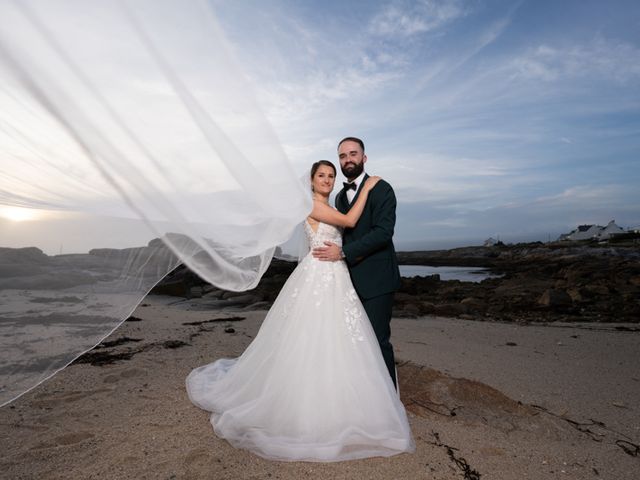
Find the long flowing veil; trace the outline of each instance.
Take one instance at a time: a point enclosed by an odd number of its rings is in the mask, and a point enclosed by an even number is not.
[[[70,363],[78,355],[96,345],[130,314],[147,292],[180,262],[208,281],[230,291],[255,287],[270,261],[276,246],[287,239],[311,209],[311,202],[273,132],[258,107],[208,4],[203,1],[156,0],[112,1],[84,0],[0,0],[0,248],[0,405],[8,403]],[[93,248],[82,251],[81,245],[93,242]]]
[[[305,228],[307,222],[306,217],[296,225],[286,241],[279,245],[274,256],[289,261],[296,260],[299,264],[310,251],[310,245]],[[300,184],[309,202],[313,203],[313,195],[311,181],[311,171],[309,168],[299,179]]]

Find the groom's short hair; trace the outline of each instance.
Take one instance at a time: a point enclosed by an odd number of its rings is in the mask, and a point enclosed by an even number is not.
[[[362,140],[356,137],[344,137],[338,144],[338,150],[340,147],[340,145],[346,141],[350,141],[355,142],[359,144],[361,148],[363,153],[365,152],[365,148],[364,144]]]

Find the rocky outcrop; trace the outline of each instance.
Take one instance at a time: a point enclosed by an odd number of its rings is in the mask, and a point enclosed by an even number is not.
[[[394,316],[417,317],[428,315],[517,322],[562,320],[567,321],[640,322],[640,247],[558,247],[540,244],[526,244],[513,246],[477,247],[431,252],[402,252],[397,255],[402,263],[429,265],[484,266],[502,277],[490,278],[478,283],[455,281],[442,281],[438,275],[423,277],[403,278],[401,288],[395,295]],[[269,308],[297,263],[274,259],[256,289],[246,292],[225,292],[205,283],[183,267],[177,269],[155,288],[153,292],[192,298],[201,297],[210,306],[228,306],[247,308]]]
[[[200,298],[203,305],[213,308],[269,308],[298,262],[280,260],[274,258],[258,285],[255,289],[244,292],[238,292],[226,291],[206,283],[198,276],[182,265],[178,267],[154,287],[151,293],[184,297],[189,299]]]
[[[0,248],[0,289],[51,290],[57,290],[69,288],[85,288],[95,291],[98,283],[105,285],[111,283],[106,288],[109,293],[116,292],[119,285],[123,291],[130,291],[137,286],[154,282],[177,264],[178,260],[172,252],[157,239],[151,241],[148,246],[123,249],[95,249],[86,254],[71,254],[48,256],[36,247],[20,248]]]
[[[409,297],[401,295],[396,296],[395,314],[399,316],[418,316],[433,308],[437,315],[479,319],[491,319],[520,322],[545,320],[619,322],[640,322],[640,248],[636,246],[628,247],[601,247],[528,244],[512,246],[492,247],[471,247],[446,251],[400,253],[399,259],[417,264],[472,266],[482,266],[504,275],[500,278],[491,278],[478,283],[451,281],[444,282],[432,277],[404,278],[400,292],[409,293]]]
[[[0,247],[0,264],[18,264],[37,265],[48,264],[50,261],[50,257],[45,254],[39,249],[35,247],[13,248]]]

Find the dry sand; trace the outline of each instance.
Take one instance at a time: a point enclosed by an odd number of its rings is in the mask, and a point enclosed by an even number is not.
[[[592,330],[596,326],[523,326],[428,317],[414,320],[393,319],[393,340],[398,356],[402,398],[406,405],[417,446],[415,454],[328,464],[272,462],[234,448],[213,434],[207,414],[188,402],[183,380],[192,368],[219,358],[238,356],[256,334],[266,311],[216,312],[200,310],[186,302],[167,306],[172,299],[151,296],[133,314],[142,320],[125,322],[109,339],[140,338],[101,351],[132,354],[129,359],[101,366],[76,363],[0,411],[0,478],[5,479],[182,479],[306,478],[367,479],[597,479],[630,480],[640,478],[640,356],[638,350],[640,331]],[[244,320],[205,321],[240,316]],[[206,321],[196,326],[183,324]],[[224,333],[229,326],[236,331]]]

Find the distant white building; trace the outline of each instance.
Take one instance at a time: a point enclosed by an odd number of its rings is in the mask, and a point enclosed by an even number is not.
[[[562,234],[558,239],[559,241],[568,240],[572,241],[589,240],[607,240],[616,235],[626,233],[623,229],[615,224],[615,220],[612,220],[604,227],[597,225],[581,225],[568,234]]]
[[[580,226],[567,235],[565,239],[573,241],[586,240],[596,239],[599,233],[603,227],[596,225],[580,225]]]
[[[488,247],[495,246],[498,242],[498,241],[491,237],[484,241],[483,246]]]
[[[601,240],[608,240],[613,236],[625,233],[625,231],[620,227],[616,225],[614,220],[611,220],[605,228],[603,228],[599,234],[598,238]]]

